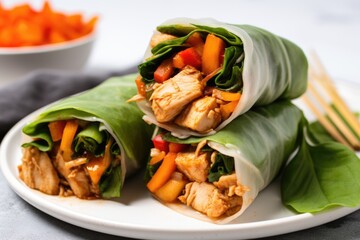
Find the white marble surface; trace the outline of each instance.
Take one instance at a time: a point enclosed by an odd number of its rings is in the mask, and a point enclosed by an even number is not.
[[[89,14],[95,13],[100,15],[101,19],[98,31],[98,39],[93,53],[85,70],[90,71],[122,69],[137,64],[141,59],[150,36],[155,26],[170,18],[179,17],[190,17],[197,18],[210,17],[232,23],[250,24],[265,28],[295,42],[303,48],[307,53],[311,50],[315,50],[332,76],[336,79],[352,81],[360,83],[359,57],[360,53],[360,0],[307,0],[297,1],[275,0],[211,0],[197,1],[193,0],[173,1],[158,0],[144,1],[137,0],[125,1],[105,0],[101,1],[91,0],[52,0],[54,7],[68,11],[83,11]],[[112,236],[94,232],[73,226],[42,213],[19,198],[9,187],[0,173],[0,239],[118,239]],[[356,239],[360,232],[356,226],[360,223],[360,213],[356,213],[329,224],[305,231],[279,237],[272,239]],[[6,0],[1,2],[6,6],[24,1],[16,0]],[[34,6],[39,6],[41,1],[33,0]]]

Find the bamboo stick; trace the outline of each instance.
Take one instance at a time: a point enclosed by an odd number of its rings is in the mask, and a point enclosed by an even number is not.
[[[352,112],[350,109],[340,96],[336,90],[336,89],[333,84],[333,82],[326,70],[320,61],[319,57],[318,57],[313,51],[312,56],[317,66],[317,70],[318,68],[320,73],[318,76],[313,76],[317,81],[318,83],[322,85],[325,90],[329,93],[329,97],[330,97],[334,105],[339,111],[351,127],[354,130],[358,137],[360,137],[360,123],[356,117]]]
[[[360,142],[357,137],[349,128],[345,123],[335,111],[322,97],[317,91],[311,83],[310,81],[308,87],[308,88],[310,92],[324,109],[327,114],[333,123],[341,132],[344,136],[354,148],[360,148]]]
[[[307,95],[306,94],[302,96],[302,99],[309,108],[315,115],[319,121],[321,125],[325,128],[334,139],[350,148],[352,148],[349,144],[345,139],[332,124],[315,106],[311,101]]]

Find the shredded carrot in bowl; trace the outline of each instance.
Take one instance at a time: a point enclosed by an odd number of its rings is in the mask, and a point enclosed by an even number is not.
[[[50,5],[49,1],[45,1],[41,9],[37,10],[33,8],[27,3],[15,6],[11,8],[7,9],[0,4],[0,47],[13,47],[36,46],[65,42],[83,37],[93,32],[98,20],[98,16],[94,16],[87,21],[85,21],[82,13],[68,14],[54,10]]]

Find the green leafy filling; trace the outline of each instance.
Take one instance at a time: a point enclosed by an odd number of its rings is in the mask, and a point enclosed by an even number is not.
[[[233,171],[234,173],[234,161],[233,157],[231,157],[224,155],[220,153],[217,153],[215,158],[215,162],[212,165],[209,171],[208,180],[210,182],[214,182],[218,181],[221,176],[231,174]]]
[[[171,25],[167,26],[161,26],[157,28],[161,33],[166,33],[178,36],[178,38],[161,42],[152,49],[153,56],[143,63],[139,65],[138,69],[146,85],[150,85],[154,83],[154,72],[161,63],[164,60],[171,57],[176,53],[190,46],[185,42],[194,32],[198,32],[203,35],[211,33],[223,39],[229,46],[225,49],[223,68],[206,84],[226,91],[237,92],[241,90],[243,84],[242,79],[243,62],[244,52],[242,42],[239,37],[223,28],[214,28],[206,26],[196,25],[193,27],[177,25]]]
[[[89,124],[77,134],[74,140],[73,145],[75,153],[79,155],[86,153],[90,153],[95,156],[99,156],[103,155],[106,143],[106,139],[108,139],[108,134],[104,131],[100,131],[99,128],[99,123],[95,122]]]

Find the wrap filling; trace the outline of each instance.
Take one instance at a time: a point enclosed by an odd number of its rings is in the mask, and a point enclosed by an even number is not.
[[[147,167],[145,178],[147,182],[147,187],[152,194],[164,203],[175,203],[184,204],[212,219],[217,219],[230,216],[237,212],[241,209],[243,202],[242,196],[250,189],[239,183],[235,173],[234,158],[225,155],[209,147],[205,139],[197,144],[183,144],[164,141],[162,132],[153,138],[154,147],[151,151],[151,157]]]
[[[120,148],[112,136],[107,131],[102,129],[100,122],[91,122],[75,119],[70,119],[66,120],[61,120],[44,123],[40,126],[48,131],[51,143],[48,149],[42,149],[41,144],[39,139],[35,139],[31,142],[23,144],[23,152],[22,163],[19,167],[20,177],[28,187],[39,190],[44,193],[52,195],[69,196],[75,195],[76,197],[84,199],[107,197],[107,191],[111,188],[121,188],[121,170],[120,166],[121,160]]]
[[[173,123],[181,127],[200,133],[207,133],[219,126],[221,122],[229,118],[240,101],[242,89],[242,73],[244,53],[241,39],[225,29],[194,25],[185,29],[170,26],[159,27],[158,32],[153,35],[150,44],[152,56],[139,66],[140,75],[136,81],[138,88],[138,95],[132,99],[138,101],[145,100],[149,101],[156,120],[160,123]]]

